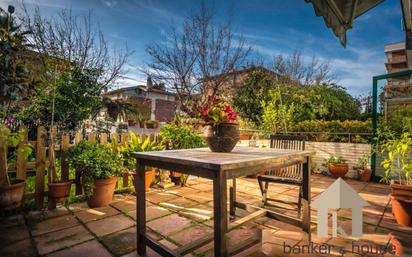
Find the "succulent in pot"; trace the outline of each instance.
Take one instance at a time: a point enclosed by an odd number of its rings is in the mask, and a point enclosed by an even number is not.
[[[175,124],[168,124],[162,127],[159,134],[162,139],[161,143],[165,148],[169,150],[178,149],[186,149],[197,148],[206,146],[206,145],[201,135],[197,130],[193,129],[189,126],[178,123],[179,124],[173,123]],[[188,177],[189,176],[178,171],[172,171],[170,176],[173,182],[182,186],[186,184]]]
[[[325,159],[323,166],[325,166],[329,169],[328,170],[332,177],[337,178],[344,178],[349,169],[349,167],[346,160],[341,157],[333,156],[332,155],[329,159]]]
[[[92,142],[83,140],[69,149],[69,162],[76,171],[80,173],[83,188],[90,208],[107,206],[112,200],[118,176],[122,174],[124,169],[121,156],[111,149],[108,145],[99,144]]]
[[[0,124],[0,159],[3,166],[0,173],[0,210],[9,210],[14,209],[20,207],[23,197],[25,185],[25,180],[19,179],[11,180],[8,174],[8,162],[12,162],[14,158],[10,155],[8,159],[9,148],[14,148],[14,153],[21,151],[22,155],[25,159],[29,157],[32,152],[32,148],[30,144],[21,145],[18,151],[17,147],[23,142],[23,138],[22,131],[17,132],[19,133],[12,132],[8,126],[4,124]]]
[[[158,127],[158,121],[154,120],[149,120],[145,122],[146,126],[146,128],[151,129],[157,129]]]
[[[239,140],[240,138],[239,124],[237,122],[237,112],[233,110],[229,103],[216,95],[210,95],[207,98],[207,102],[199,107],[195,107],[198,117],[201,118],[206,125],[204,132],[205,141],[212,152],[231,152]]]
[[[412,136],[409,132],[405,132],[399,137],[391,138],[386,140],[381,145],[381,152],[387,156],[381,163],[385,170],[385,174],[381,181],[387,183],[389,183],[392,191],[391,197],[392,211],[398,224],[411,227],[412,225]]]
[[[140,136],[136,135],[133,131],[129,132],[130,141],[123,145],[119,146],[117,150],[122,155],[124,165],[129,172],[132,177],[134,182],[137,175],[135,171],[136,165],[136,159],[132,155],[133,152],[158,151],[163,150],[164,147],[148,137],[142,141]],[[155,169],[147,166],[145,174],[145,188],[147,192],[155,178]]]

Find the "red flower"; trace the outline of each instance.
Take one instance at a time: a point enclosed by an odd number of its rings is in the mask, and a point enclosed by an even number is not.
[[[209,108],[206,106],[202,106],[201,109],[201,115],[206,116],[209,114]]]
[[[226,105],[224,111],[225,112],[229,114],[231,114],[233,112],[230,106],[228,105]]]

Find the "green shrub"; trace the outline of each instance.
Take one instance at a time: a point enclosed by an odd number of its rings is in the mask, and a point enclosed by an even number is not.
[[[185,149],[202,147],[206,146],[201,135],[199,132],[195,131],[190,128],[186,126],[179,126],[172,124],[167,124],[161,128],[159,135],[160,135],[162,139],[161,143],[168,149]]]
[[[109,146],[95,143],[83,140],[76,145],[70,148],[68,161],[77,172],[79,172],[82,177],[82,182],[86,196],[91,196],[93,193],[95,179],[105,179],[121,175],[124,169],[123,166],[122,158],[112,150]]]

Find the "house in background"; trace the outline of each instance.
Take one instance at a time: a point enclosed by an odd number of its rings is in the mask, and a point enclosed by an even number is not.
[[[153,83],[150,77],[148,77],[146,85],[137,85],[137,86],[121,88],[104,93],[103,95],[113,100],[117,100],[120,99],[129,102],[138,106],[142,109],[143,114],[146,119],[156,120],[162,122],[167,122],[173,119],[176,107],[176,94],[166,91],[164,84],[153,84]],[[127,121],[127,117],[121,116],[118,118],[118,122]]]

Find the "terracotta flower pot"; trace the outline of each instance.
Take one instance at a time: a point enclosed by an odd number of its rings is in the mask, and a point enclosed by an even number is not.
[[[239,125],[235,123],[220,123],[206,126],[204,133],[205,140],[209,147],[212,152],[231,152],[236,145],[240,138]]]
[[[128,126],[135,126],[136,125],[136,121],[134,120],[128,120]]]
[[[369,182],[371,177],[371,169],[367,168],[363,169],[357,169],[359,180],[365,182]]]
[[[181,179],[182,175],[183,174],[177,171],[172,171],[170,175],[170,177],[173,183],[175,183],[177,185],[181,185],[182,183]]]
[[[407,226],[412,227],[412,196],[397,195],[391,194],[392,211],[398,224],[405,226]]]
[[[142,121],[137,122],[139,123],[139,127],[141,128],[144,128],[145,127],[145,123],[146,122]]]
[[[248,134],[240,134],[240,140],[250,140],[252,137],[252,135]]]
[[[154,169],[149,169],[151,170],[146,170],[145,175],[145,190],[147,191],[149,190],[151,185],[153,181],[155,176],[155,172]],[[129,174],[132,175],[133,179],[133,185],[135,185],[137,174],[133,172]]]
[[[9,210],[17,208],[21,206],[21,204],[23,197],[25,185],[25,181],[23,180],[16,180],[10,185],[6,185],[0,186],[0,210]]]
[[[96,179],[94,182],[95,188],[94,186],[93,195],[87,199],[87,203],[90,208],[103,207],[107,206],[112,200],[116,184],[116,183],[118,179],[117,177],[111,177],[113,178],[101,179]]]
[[[337,178],[344,178],[349,169],[348,164],[344,163],[345,164],[339,164],[329,163],[328,165],[328,169],[331,174],[332,177]]]
[[[408,196],[412,196],[412,186],[408,185],[406,185],[402,184],[399,180],[392,180],[390,184],[390,185],[392,192],[393,195],[397,195],[397,196],[401,195]]]
[[[72,181],[62,181],[60,182],[56,182],[48,184],[49,192],[49,197],[54,199],[56,202],[60,202],[65,201],[68,196],[69,196],[71,187]]]

